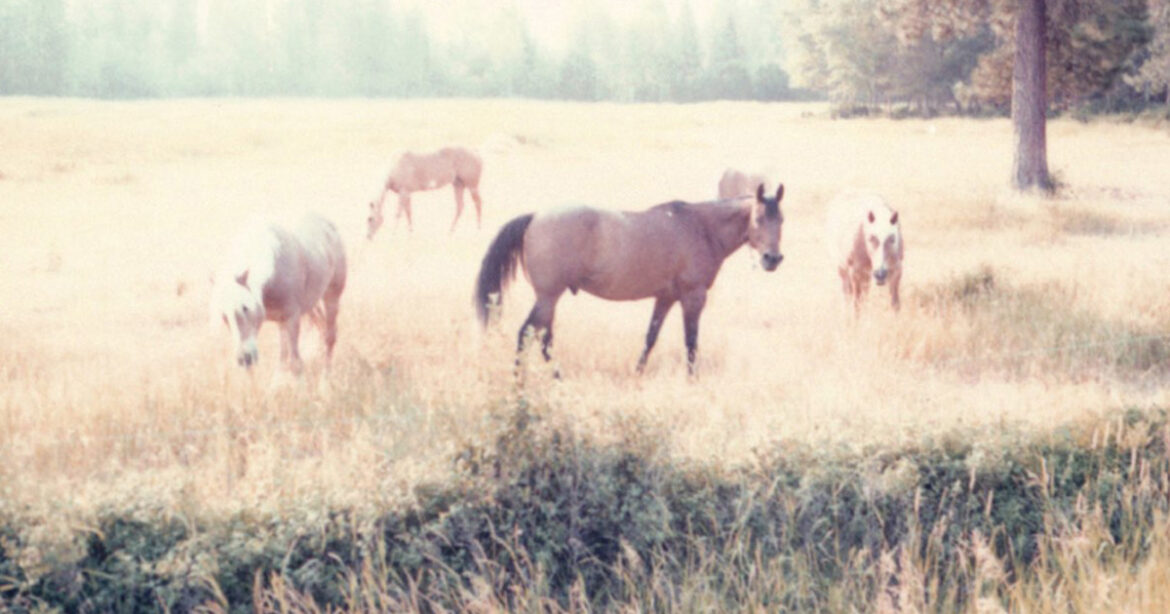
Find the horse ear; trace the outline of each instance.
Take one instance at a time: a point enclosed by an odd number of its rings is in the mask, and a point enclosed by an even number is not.
[[[891,218],[890,219],[890,224],[895,226],[898,222],[898,212],[894,212]]]
[[[784,184],[780,183],[777,188],[776,196],[777,204],[782,200],[784,193]]]
[[[760,183],[757,188],[756,195],[757,201],[762,202],[764,201],[764,187],[763,183]]]
[[[237,283],[242,286],[247,286],[247,281],[249,272],[250,271],[246,270],[235,278]]]
[[[868,214],[868,222],[872,224],[873,223],[874,223],[876,219],[874,214],[873,211],[869,211]]]

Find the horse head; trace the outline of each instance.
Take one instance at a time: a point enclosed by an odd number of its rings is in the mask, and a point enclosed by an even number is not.
[[[248,272],[244,270],[243,274],[217,279],[212,295],[211,310],[213,318],[219,318],[228,327],[237,346],[236,352],[238,364],[246,368],[251,368],[258,360],[257,333],[265,318],[265,309],[263,303],[247,284]]]
[[[874,210],[870,210],[867,215],[866,222],[863,229],[867,253],[872,264],[872,274],[877,285],[884,285],[889,275],[890,271],[900,266],[901,254],[901,236],[897,212],[891,212],[889,216],[884,215],[884,210],[880,216]]]
[[[383,223],[384,219],[381,206],[375,201],[369,202],[369,214],[367,220],[367,239],[372,240],[374,236]]]
[[[774,271],[783,259],[780,248],[783,220],[780,204],[784,193],[784,186],[780,183],[774,196],[770,197],[765,195],[763,183],[757,187],[755,200],[749,218],[748,241],[751,247],[761,254],[761,266],[767,271]]]

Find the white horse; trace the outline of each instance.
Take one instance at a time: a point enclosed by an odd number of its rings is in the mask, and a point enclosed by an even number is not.
[[[727,168],[722,175],[718,184],[718,199],[726,199],[744,197],[755,195],[759,186],[764,185],[766,192],[770,191],[770,186],[765,176],[761,173],[749,173],[733,168]]]
[[[892,307],[897,311],[900,306],[899,290],[903,267],[904,244],[898,214],[877,194],[841,194],[830,203],[827,218],[827,239],[830,255],[837,267],[846,301],[852,300],[855,315],[859,314],[861,301],[867,291],[871,275],[876,284],[889,286]]]
[[[226,267],[216,275],[210,305],[212,319],[223,319],[237,344],[237,363],[249,369],[258,361],[257,333],[265,319],[277,322],[281,328],[281,363],[296,375],[303,368],[298,346],[301,317],[308,314],[322,332],[328,366],[336,340],[339,300],[346,284],[346,257],[343,244],[334,224],[319,215],[305,214],[290,230],[272,222],[256,222],[249,225],[236,239]]]

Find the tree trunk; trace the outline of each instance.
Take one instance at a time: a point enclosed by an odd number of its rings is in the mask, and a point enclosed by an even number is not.
[[[1023,191],[1037,188],[1047,191],[1053,188],[1048,170],[1046,156],[1046,113],[1047,109],[1046,46],[1046,0],[1019,0],[1016,29],[1011,110],[1015,140],[1012,184],[1015,189]]]

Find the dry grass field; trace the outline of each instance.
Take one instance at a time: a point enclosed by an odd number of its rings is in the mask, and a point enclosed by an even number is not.
[[[488,437],[501,406],[520,393],[537,402],[548,419],[601,440],[631,440],[662,455],[729,466],[750,461],[758,448],[788,441],[851,449],[917,440],[961,426],[1050,426],[1128,407],[1167,406],[1170,371],[1170,137],[1165,130],[1118,123],[1050,123],[1050,163],[1064,188],[1052,199],[1020,198],[1007,191],[1011,136],[1007,120],[832,121],[818,106],[725,103],[690,105],[569,104],[514,101],[305,101],[259,100],[104,102],[16,98],[0,102],[0,457],[0,499],[44,520],[45,533],[80,524],[101,508],[133,502],[199,515],[382,507],[408,501],[415,487],[446,476],[457,450]],[[742,251],[727,259],[701,322],[699,379],[686,378],[680,312],[672,310],[644,377],[633,373],[652,305],[566,295],[559,305],[554,356],[565,376],[557,382],[533,352],[526,389],[515,391],[511,375],[515,332],[531,304],[532,292],[521,278],[505,297],[501,325],[481,333],[469,300],[480,260],[496,230],[515,215],[572,201],[632,210],[673,199],[709,200],[726,165],[769,169],[786,184],[783,265],[767,275]],[[300,382],[275,382],[276,328],[262,330],[260,365],[251,376],[235,366],[226,329],[207,322],[208,279],[238,225],[250,215],[292,213],[315,208],[336,222],[347,244],[351,266],[333,372],[321,373],[315,329],[301,335],[309,372]],[[847,316],[822,238],[825,203],[844,188],[872,188],[900,211],[907,246],[902,312],[894,315],[882,288],[871,293],[859,322]],[[480,147],[485,159],[483,229],[476,230],[470,204],[455,233],[447,233],[454,205],[450,190],[415,195],[413,234],[388,224],[372,242],[364,238],[366,208],[398,150],[435,148],[450,142]]]

